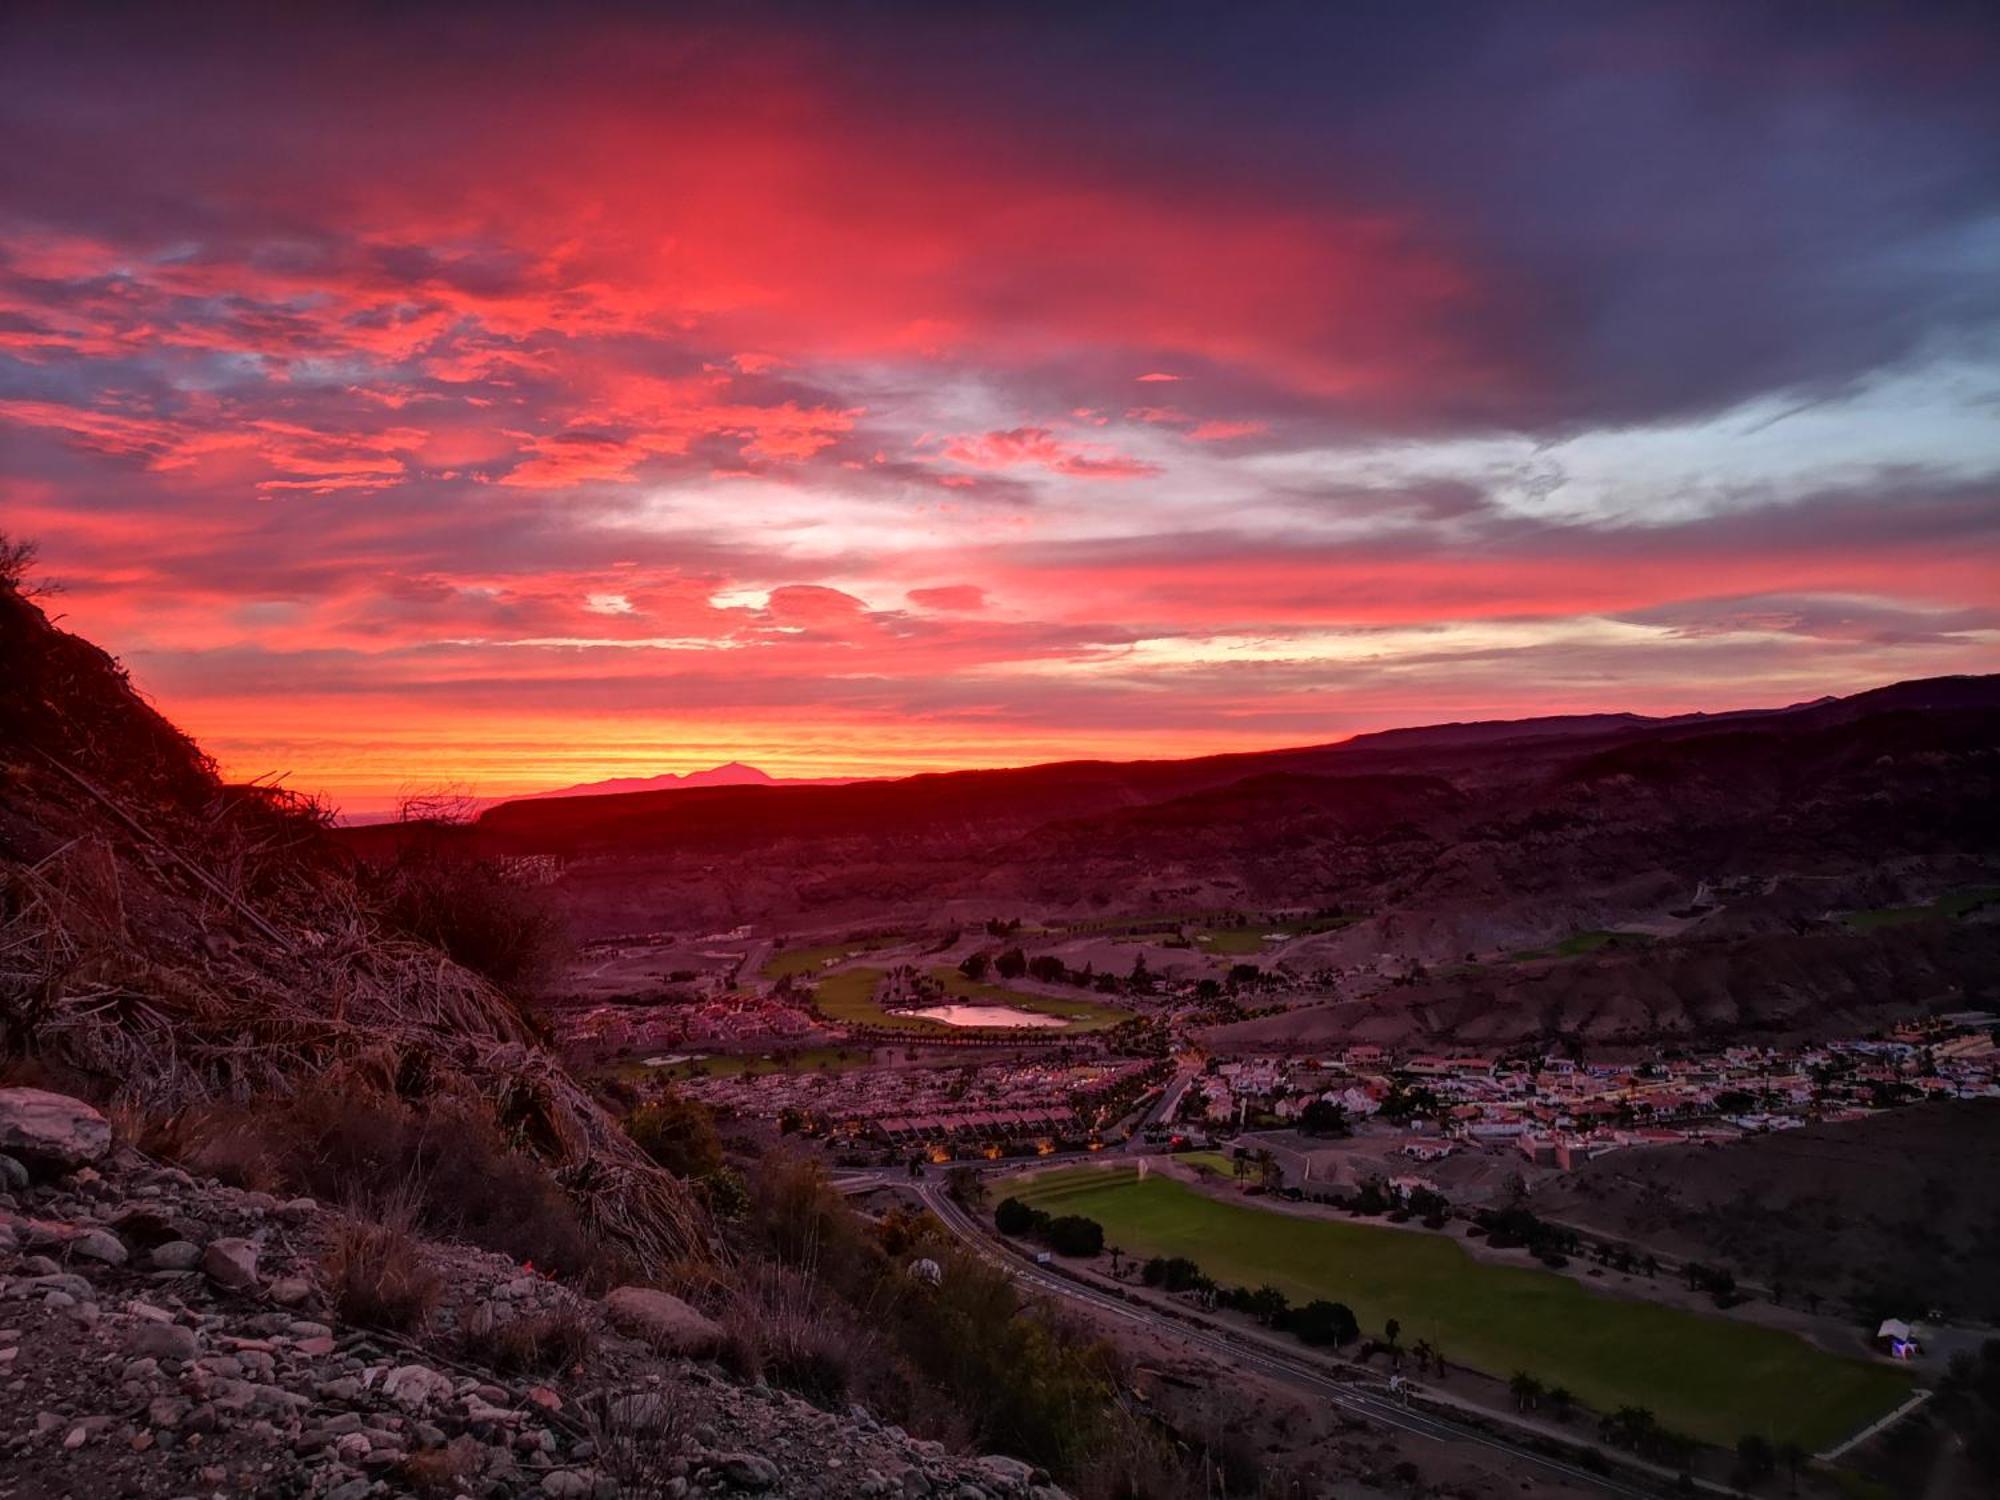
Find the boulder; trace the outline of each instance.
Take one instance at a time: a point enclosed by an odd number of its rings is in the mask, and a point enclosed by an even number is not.
[[[155,1269],[175,1271],[190,1271],[200,1264],[202,1257],[201,1247],[189,1241],[175,1240],[154,1247],[149,1256],[150,1263]]]
[[[380,1388],[383,1396],[408,1412],[418,1412],[437,1402],[442,1402],[452,1395],[454,1382],[448,1377],[423,1365],[412,1364],[391,1368],[382,1379]]]
[[[211,1242],[203,1251],[201,1265],[205,1274],[219,1286],[232,1291],[251,1291],[259,1285],[258,1266],[258,1248],[254,1242],[239,1238],[223,1238]]]
[[[674,1295],[650,1288],[626,1286],[613,1290],[604,1300],[605,1310],[614,1327],[631,1336],[643,1339],[665,1352],[682,1357],[707,1358],[720,1350],[724,1336],[719,1325]]]
[[[95,1261],[114,1266],[126,1264],[129,1252],[118,1236],[104,1229],[92,1228],[83,1231],[70,1241],[67,1248],[70,1256]]]
[[[779,1481],[780,1474],[775,1464],[760,1455],[745,1453],[719,1455],[715,1460],[715,1465],[729,1484],[739,1489],[758,1491],[769,1489]]]
[[[135,1357],[192,1362],[199,1351],[198,1339],[194,1330],[178,1324],[147,1321],[136,1325],[127,1336],[127,1350]]]
[[[61,1172],[77,1170],[103,1158],[112,1146],[112,1130],[104,1116],[80,1100],[32,1088],[0,1088],[0,1150],[31,1170]]]

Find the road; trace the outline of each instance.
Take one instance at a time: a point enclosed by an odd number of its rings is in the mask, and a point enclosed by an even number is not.
[[[1118,1297],[1063,1274],[1045,1271],[1009,1248],[1002,1248],[952,1199],[942,1182],[904,1178],[894,1184],[912,1189],[930,1210],[974,1251],[1038,1292],[1071,1301],[1199,1348],[1234,1367],[1247,1369],[1329,1402],[1359,1419],[1430,1440],[1473,1444],[1491,1449],[1604,1494],[1652,1500],[1673,1484],[1676,1473],[1650,1465],[1636,1465],[1629,1455],[1616,1456],[1622,1465],[1642,1467],[1661,1481],[1656,1489],[1598,1473],[1447,1417],[1405,1406],[1385,1391],[1334,1379],[1307,1359],[1290,1355],[1214,1325],[1190,1323]],[[1573,1434],[1538,1431],[1529,1423],[1515,1423],[1523,1429],[1573,1446],[1580,1440]],[[1737,1493],[1724,1487],[1697,1480],[1699,1489],[1719,1496]]]
[[[1128,1153],[1146,1150],[1144,1142],[1145,1132],[1154,1126],[1171,1120],[1185,1092],[1199,1074],[1199,1065],[1190,1060],[1183,1059],[1177,1063],[1175,1076],[1164,1088],[1158,1101],[1145,1114],[1127,1137],[1124,1148]]]

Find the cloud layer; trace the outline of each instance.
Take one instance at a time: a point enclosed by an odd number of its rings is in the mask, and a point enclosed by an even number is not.
[[[780,774],[876,772],[1081,754],[1167,754],[1324,738],[1410,720],[1576,709],[1726,707],[2000,664],[2000,138],[2000,32],[1983,12],[1597,5],[1581,8],[1138,8],[1083,17],[962,7],[742,8],[651,17],[619,7],[550,22],[531,10],[211,21],[23,15],[0,62],[0,170],[0,525],[39,537],[72,624],[124,654],[161,703],[245,775],[279,770],[360,810],[442,778],[497,792],[744,757]]]

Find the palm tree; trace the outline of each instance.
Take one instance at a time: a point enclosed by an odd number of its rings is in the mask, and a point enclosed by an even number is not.
[[[1539,1380],[1525,1372],[1516,1372],[1510,1380],[1509,1389],[1516,1401],[1518,1410],[1525,1412],[1537,1404],[1544,1393],[1544,1387]]]
[[[1386,1341],[1391,1350],[1396,1350],[1401,1329],[1399,1321],[1394,1318],[1389,1318],[1385,1326],[1385,1335]]]
[[[1566,1387],[1558,1386],[1547,1391],[1547,1398],[1558,1420],[1566,1421],[1574,1399]]]
[[[1809,1462],[1810,1457],[1806,1450],[1796,1442],[1787,1442],[1780,1447],[1778,1457],[1786,1468],[1789,1484],[1789,1493],[1796,1495],[1798,1491],[1799,1476]]]

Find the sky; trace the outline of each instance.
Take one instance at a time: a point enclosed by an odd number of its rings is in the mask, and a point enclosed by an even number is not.
[[[1981,5],[848,5],[171,8],[9,7],[0,36],[0,530],[38,541],[62,622],[123,657],[139,686],[236,776],[277,775],[358,815],[443,783],[489,795],[746,760],[778,776],[848,775],[1315,744],[1390,725],[1605,709],[1664,712],[1780,704],[1916,676],[2000,670],[2000,13],[1985,6]]]

